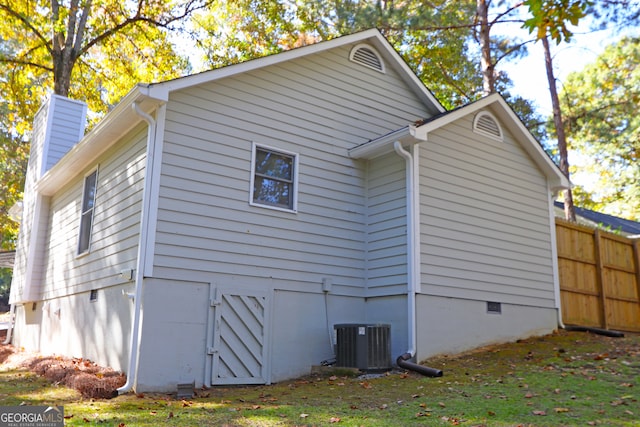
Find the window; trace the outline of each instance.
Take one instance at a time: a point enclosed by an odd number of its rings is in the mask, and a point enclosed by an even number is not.
[[[90,302],[94,302],[97,301],[98,297],[98,292],[96,289],[92,289],[90,292]]]
[[[296,190],[297,164],[298,155],[254,144],[252,158],[252,181],[250,199],[250,204],[295,212],[297,203]]]
[[[89,251],[95,201],[97,182],[97,170],[96,170],[85,177],[83,192],[81,216],[80,224],[78,250],[78,255],[86,253]]]

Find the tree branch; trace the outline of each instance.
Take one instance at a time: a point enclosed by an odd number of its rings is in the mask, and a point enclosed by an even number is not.
[[[166,20],[156,20],[143,15],[142,10],[144,4],[144,0],[138,0],[138,5],[136,14],[102,33],[86,43],[82,49],[78,51],[78,56],[86,52],[95,45],[100,43],[123,29],[138,22],[145,22],[154,26],[162,28],[166,28],[172,23],[185,18],[197,10],[203,9],[215,1],[213,0],[208,0],[201,4],[194,6],[194,4],[199,3],[197,0],[191,0],[185,5],[183,13],[179,15],[170,15]]]
[[[45,37],[31,24],[27,18],[22,15],[5,4],[0,4],[0,9],[4,10],[11,16],[17,19],[30,31],[47,46],[48,51],[51,53],[51,49],[49,46],[49,40]]]
[[[32,66],[33,67],[45,70],[49,72],[53,72],[53,68],[40,64],[29,61],[23,60],[16,58],[14,58],[0,57],[0,63],[12,64]]]

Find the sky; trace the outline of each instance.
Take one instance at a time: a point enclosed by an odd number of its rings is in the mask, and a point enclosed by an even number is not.
[[[611,31],[589,31],[588,27],[585,25],[574,29],[574,35],[571,43],[562,43],[556,47],[555,42],[551,41],[552,58],[558,91],[562,91],[562,81],[572,72],[581,70],[588,64],[594,62],[599,54],[610,44],[617,42],[624,35],[615,34]],[[535,102],[541,115],[552,115],[551,101],[545,67],[543,50],[541,43],[529,44],[529,54],[525,57],[513,62],[506,62],[497,68],[506,72],[514,83],[513,93]],[[524,40],[529,39],[528,32],[515,26],[501,30],[517,34]],[[640,25],[639,27],[627,29],[626,34],[640,35]]]

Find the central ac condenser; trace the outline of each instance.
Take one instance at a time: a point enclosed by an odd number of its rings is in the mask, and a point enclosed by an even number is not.
[[[341,367],[349,367],[367,371],[384,370],[388,370],[392,368],[391,361],[391,356],[390,325],[384,324],[336,324],[334,327],[336,334],[336,366]]]

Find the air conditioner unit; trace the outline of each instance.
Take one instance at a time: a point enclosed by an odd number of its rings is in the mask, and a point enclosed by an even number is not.
[[[391,356],[390,325],[382,324],[337,324],[333,326],[336,333],[336,366],[356,368],[367,371],[384,370],[388,370],[392,368],[391,361]]]

